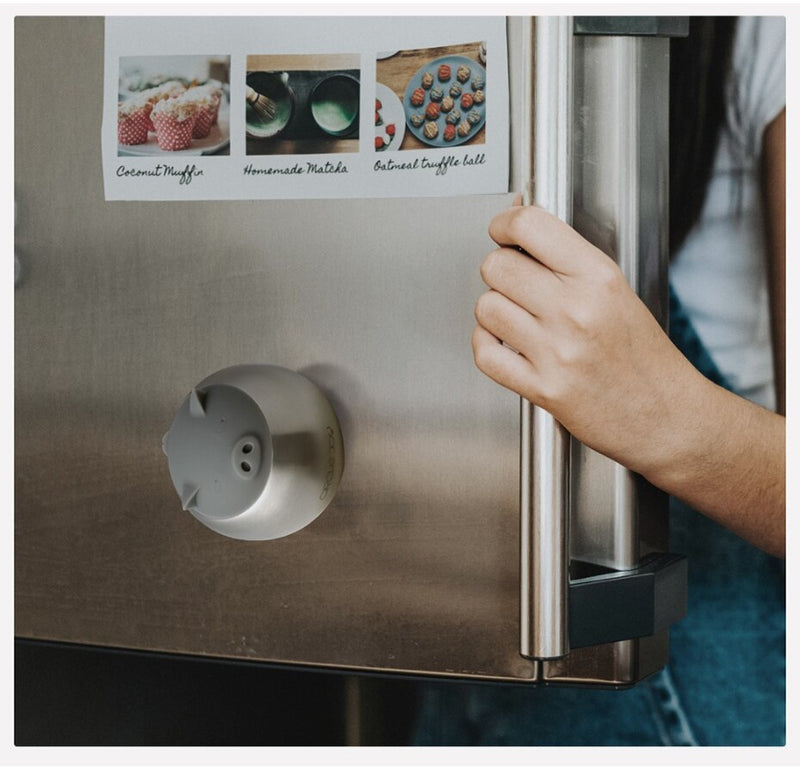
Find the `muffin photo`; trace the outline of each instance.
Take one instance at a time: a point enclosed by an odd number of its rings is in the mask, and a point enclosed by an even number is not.
[[[229,154],[229,119],[227,74],[229,70],[229,56],[166,55],[151,57],[120,57],[119,96],[117,114],[118,156],[149,156],[177,152],[196,154]],[[217,79],[221,75],[226,81]]]

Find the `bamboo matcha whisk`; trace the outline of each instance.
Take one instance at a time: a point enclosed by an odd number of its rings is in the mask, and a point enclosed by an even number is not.
[[[270,121],[276,116],[276,103],[271,99],[259,93],[248,85],[246,88],[246,100],[251,105],[258,116],[264,121]]]

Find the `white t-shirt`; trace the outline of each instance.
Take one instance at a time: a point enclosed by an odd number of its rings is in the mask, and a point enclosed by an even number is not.
[[[727,99],[727,111],[701,216],[670,265],[670,281],[702,341],[717,366],[739,394],[773,410],[775,406],[766,255],[760,180],[760,158],[764,128],[785,108],[785,19],[781,17],[742,17],[737,21]]]

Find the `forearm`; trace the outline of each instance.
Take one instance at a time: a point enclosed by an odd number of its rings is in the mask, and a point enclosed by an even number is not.
[[[699,376],[690,385],[691,391],[681,392],[680,405],[684,412],[679,420],[664,423],[654,428],[654,444],[641,452],[647,457],[647,465],[638,466],[635,460],[628,462],[653,484],[690,505],[770,554],[781,557],[785,555],[785,418],[758,406],[719,387]]]

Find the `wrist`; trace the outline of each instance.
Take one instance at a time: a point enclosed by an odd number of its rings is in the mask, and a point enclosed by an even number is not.
[[[649,434],[633,455],[629,467],[665,491],[677,494],[676,490],[707,478],[708,461],[719,447],[721,408],[721,399],[730,394],[706,378],[687,362],[673,376],[662,378],[654,396],[654,405],[649,425]]]

